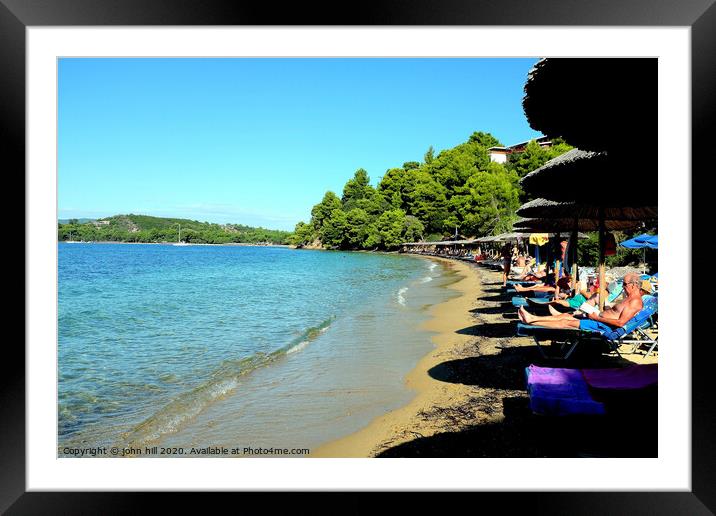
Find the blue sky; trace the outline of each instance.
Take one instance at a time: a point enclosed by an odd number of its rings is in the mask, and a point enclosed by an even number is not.
[[[60,218],[105,216],[128,213],[178,217],[221,223],[235,223],[292,230],[298,220],[309,220],[311,207],[330,189],[340,195],[345,183],[359,167],[367,170],[374,186],[387,169],[400,166],[406,161],[420,161],[431,144],[437,153],[467,140],[472,131],[490,132],[506,145],[541,136],[527,125],[520,103],[527,74],[535,59],[72,59],[59,61],[58,148],[58,205]]]

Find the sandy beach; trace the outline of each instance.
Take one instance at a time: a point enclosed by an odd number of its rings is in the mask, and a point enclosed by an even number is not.
[[[405,378],[405,384],[417,394],[408,405],[376,418],[367,426],[357,432],[319,447],[310,455],[316,457],[456,457],[601,456],[604,452],[599,444],[590,442],[587,434],[603,431],[603,424],[614,424],[605,419],[597,424],[587,420],[588,429],[576,428],[586,439],[554,439],[549,421],[532,416],[528,407],[524,370],[531,363],[544,363],[532,339],[515,337],[516,314],[502,290],[499,274],[464,262],[431,257],[442,262],[460,278],[448,287],[461,295],[431,308],[431,318],[423,327],[434,333],[435,349],[423,358]],[[602,366],[619,366],[627,362],[652,363],[659,359],[653,355],[644,360],[642,355],[602,356]],[[645,447],[632,456],[651,453],[657,444],[654,439],[653,448]],[[618,423],[626,431],[633,422],[625,420]],[[607,453],[633,453],[627,450],[612,450]],[[580,425],[584,422],[576,418],[570,424]]]
[[[374,456],[387,448],[409,441],[417,436],[429,436],[444,429],[444,425],[429,418],[419,417],[438,407],[447,407],[464,403],[471,397],[471,389],[467,386],[455,383],[446,383],[432,377],[429,372],[441,363],[460,354],[460,350],[467,346],[473,338],[469,333],[456,333],[461,329],[467,328],[475,324],[470,311],[476,307],[475,295],[481,291],[481,285],[476,269],[466,264],[449,259],[430,258],[444,263],[458,274],[461,279],[447,287],[458,292],[460,296],[431,308],[431,318],[422,328],[437,333],[433,338],[436,348],[421,360],[405,379],[406,385],[418,393],[410,404],[374,420],[365,428],[351,435],[320,447],[311,455],[318,457],[367,457]]]

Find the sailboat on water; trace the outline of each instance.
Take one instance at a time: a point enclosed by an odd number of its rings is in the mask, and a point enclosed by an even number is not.
[[[190,244],[186,242],[181,241],[181,226],[179,223],[179,232],[178,239],[177,243],[172,244],[175,246],[189,246]]]
[[[65,243],[84,243],[81,241],[73,240],[72,237],[72,232],[70,231],[68,236],[68,240],[65,240]]]

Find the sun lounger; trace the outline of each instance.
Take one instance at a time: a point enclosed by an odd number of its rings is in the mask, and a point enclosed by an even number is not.
[[[514,296],[511,300],[513,306],[518,307],[524,306],[533,309],[537,309],[534,315],[550,315],[547,306],[553,301],[548,297],[530,297]],[[562,312],[566,312],[571,311],[571,308],[556,304],[555,309]]]
[[[512,303],[514,307],[528,306],[527,299],[527,298],[520,296],[513,296],[511,300]]]
[[[616,285],[609,293],[606,302],[608,304],[613,304],[616,299],[623,293],[623,283],[620,279]]]
[[[651,353],[657,344],[658,337],[653,339],[644,331],[654,324],[656,315],[658,311],[658,296],[644,295],[643,300],[643,308],[629,321],[623,327],[614,329],[608,332],[586,331],[579,329],[558,329],[526,324],[521,322],[517,323],[517,336],[532,336],[542,355],[548,358],[540,342],[545,341],[550,341],[561,344],[565,352],[563,358],[568,359],[572,354],[579,343],[587,340],[602,342],[608,344],[610,350],[620,355],[618,348],[623,344],[636,344],[632,351],[636,351],[637,347],[645,344],[651,346],[646,356]]]

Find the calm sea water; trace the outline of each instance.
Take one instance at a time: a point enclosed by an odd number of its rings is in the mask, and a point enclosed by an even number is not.
[[[429,307],[456,294],[442,287],[455,279],[438,264],[415,257],[379,254],[309,251],[270,247],[92,244],[59,244],[58,311],[58,454],[67,446],[189,446],[314,447],[361,428],[376,416],[407,403],[413,395],[403,385],[404,376],[432,347],[429,333],[419,330]]]

